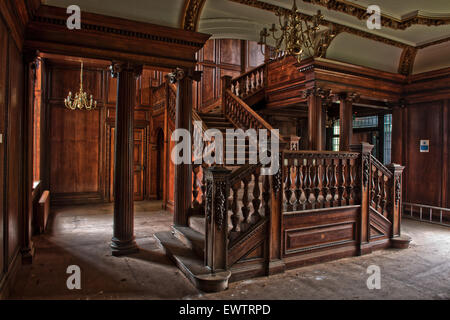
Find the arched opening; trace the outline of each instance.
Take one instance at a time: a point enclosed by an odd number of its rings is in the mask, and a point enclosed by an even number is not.
[[[157,166],[156,170],[157,188],[157,192],[156,190],[158,200],[162,200],[163,199],[164,189],[164,156],[165,152],[164,143],[164,134],[163,130],[159,127],[157,134]]]

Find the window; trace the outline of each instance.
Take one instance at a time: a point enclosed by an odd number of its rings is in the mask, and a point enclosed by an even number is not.
[[[34,105],[33,116],[33,189],[40,180],[40,152],[41,146],[40,141],[41,137],[40,133],[41,129],[41,91],[42,87],[41,80],[41,62],[39,59],[37,62],[36,74],[35,91]]]
[[[383,152],[384,156],[384,164],[389,164],[391,163],[391,159],[392,139],[392,114],[389,114],[384,116],[384,148]]]
[[[332,147],[332,151],[340,151],[340,137],[339,139],[340,133],[340,125],[339,120],[336,120],[334,123],[333,128]]]

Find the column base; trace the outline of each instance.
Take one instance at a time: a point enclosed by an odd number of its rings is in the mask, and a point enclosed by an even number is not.
[[[113,256],[118,257],[133,254],[139,252],[139,248],[136,243],[134,239],[132,240],[126,241],[122,241],[116,238],[113,238],[112,241],[111,245],[112,253]]]

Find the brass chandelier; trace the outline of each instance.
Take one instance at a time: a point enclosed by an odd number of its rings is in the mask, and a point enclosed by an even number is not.
[[[269,31],[265,27],[260,33],[260,39],[259,44],[263,51],[263,46],[267,46],[267,38],[271,36],[275,41],[275,57],[270,58],[277,58],[281,56],[295,56],[299,63],[304,56],[322,57],[325,53],[327,48],[331,41],[336,35],[332,23],[327,31],[320,32],[320,25],[323,24],[324,17],[319,9],[315,16],[306,16],[299,11],[295,0],[291,11],[280,9],[275,13],[279,20],[279,30],[274,23]],[[277,35],[278,31],[282,33]]]
[[[83,91],[83,62],[81,62],[80,83],[80,87],[79,92],[75,94],[75,98],[73,99],[71,90],[70,93],[69,91],[68,97],[64,100],[66,108],[73,110],[79,109],[80,110],[85,109],[90,111],[96,109],[97,105],[97,101],[94,101],[93,96],[94,95],[90,95],[90,98],[88,102],[87,93]]]

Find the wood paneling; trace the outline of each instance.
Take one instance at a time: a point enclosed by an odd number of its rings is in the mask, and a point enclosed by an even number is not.
[[[23,142],[22,129],[23,92],[23,72],[23,63],[21,59],[22,55],[14,44],[10,42],[9,49],[9,95],[8,99],[9,103],[8,109],[6,142],[7,146],[7,179],[6,204],[8,220],[7,226],[8,234],[8,262],[11,264],[19,249],[20,220],[21,200],[21,177],[22,149],[21,147]]]
[[[53,56],[46,60],[47,98],[46,109],[48,114],[46,118],[49,133],[45,143],[49,154],[49,159],[46,164],[49,175],[49,189],[52,195],[52,203],[62,204],[78,202],[90,202],[113,201],[112,197],[114,150],[114,129],[116,112],[115,108],[117,91],[117,80],[112,78],[107,68],[108,62],[93,62],[85,61],[83,87],[88,94],[93,94],[98,103],[97,109],[93,111],[80,110],[72,111],[65,108],[63,100],[70,91],[74,92],[79,89],[80,63],[73,59]],[[148,149],[151,115],[150,109],[152,86],[158,85],[162,78],[162,72],[151,69],[145,69],[142,75],[137,81],[137,88],[138,92],[135,110],[135,126],[139,136],[137,147],[139,151],[139,163],[140,173],[136,175],[136,200],[142,200],[150,197],[149,192],[147,171],[149,158]]]
[[[198,70],[203,71],[202,81],[198,85],[194,83],[194,91],[193,104],[199,110],[209,106],[215,102],[221,97],[221,77],[227,75],[234,78],[251,69],[264,63],[264,58],[256,42],[231,39],[221,39],[219,40],[208,40],[203,48],[198,55]]]
[[[81,110],[72,111],[67,109],[60,105],[51,105],[51,132],[50,139],[51,151],[50,174],[50,189],[52,194],[71,193],[100,193],[100,150],[101,146],[100,133],[100,110],[91,111]]]
[[[418,203],[428,205],[448,206],[442,202],[442,191],[443,168],[448,168],[449,162],[443,162],[443,137],[449,133],[443,131],[443,101],[437,101],[423,104],[412,105],[408,107],[407,120],[407,129],[408,135],[406,147],[406,157],[407,193],[406,198],[408,202]],[[420,144],[420,140],[430,140],[430,153],[421,153],[419,149]]]
[[[291,259],[290,263],[294,265],[297,258],[300,262],[303,258],[300,256],[317,253],[317,257],[321,257],[324,261],[338,253],[340,248],[344,246],[349,246],[350,252],[356,247],[358,218],[360,211],[359,205],[356,207],[344,207],[333,210],[314,210],[297,214],[284,214],[283,219],[283,232],[284,236],[283,245],[283,249],[284,255],[287,260]]]
[[[4,186],[5,150],[5,124],[7,105],[6,93],[7,91],[7,72],[0,72],[0,134],[2,134],[3,140],[0,146],[0,282],[3,277],[5,268],[4,261],[4,240],[5,236],[4,223],[5,216],[4,205]],[[7,70],[8,42],[8,36],[6,28],[1,19],[0,20],[0,70]]]

